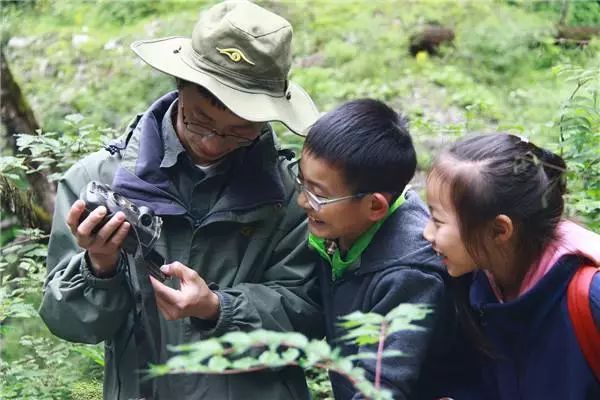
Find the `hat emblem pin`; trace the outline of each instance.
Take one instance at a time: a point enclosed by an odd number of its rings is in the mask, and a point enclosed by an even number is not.
[[[220,53],[228,56],[232,61],[237,63],[242,61],[242,60],[251,65],[255,65],[255,63],[251,61],[246,57],[242,51],[236,48],[228,48],[222,49],[217,47],[216,50]]]

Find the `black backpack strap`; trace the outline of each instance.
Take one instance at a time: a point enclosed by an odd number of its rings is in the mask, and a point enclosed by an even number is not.
[[[138,365],[139,383],[139,393],[142,398],[148,400],[157,398],[158,391],[155,383],[157,379],[150,379],[146,373],[151,364],[159,364],[162,362],[161,357],[162,341],[160,327],[160,321],[153,288],[149,278],[149,270],[145,264],[147,262],[144,258],[141,251],[138,251],[134,258],[134,262],[130,264],[130,272],[138,287],[134,294],[135,304],[135,322],[134,333]]]

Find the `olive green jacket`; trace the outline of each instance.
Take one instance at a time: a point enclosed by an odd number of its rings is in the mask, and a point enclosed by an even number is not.
[[[48,272],[40,314],[51,331],[58,336],[73,342],[105,344],[105,372],[104,395],[106,399],[140,399],[140,365],[147,359],[153,362],[165,362],[170,356],[167,346],[193,342],[233,331],[248,331],[260,328],[278,331],[299,331],[312,337],[322,335],[321,315],[314,273],[316,256],[306,246],[307,229],[304,214],[296,204],[294,189],[286,170],[286,161],[278,155],[270,128],[253,147],[235,154],[223,187],[215,190],[211,207],[202,219],[194,219],[175,195],[169,192],[157,176],[166,177],[157,166],[160,159],[160,121],[174,97],[170,94],[157,101],[145,115],[132,123],[127,132],[126,147],[112,154],[103,150],[88,156],[70,169],[59,184],[47,262]],[[106,279],[95,278],[88,268],[84,251],[78,247],[65,221],[66,214],[82,189],[91,179],[114,185],[122,176],[135,186],[139,180],[149,197],[140,204],[156,205],[163,220],[162,233],[154,248],[169,262],[179,261],[193,269],[212,286],[220,298],[220,316],[216,322],[187,318],[168,322],[156,311],[154,303],[141,302],[139,293],[151,287],[147,277],[140,275],[133,258],[122,259],[116,275]],[[299,368],[284,368],[236,375],[170,375],[156,379],[151,383],[153,395],[143,396],[162,399],[303,399],[308,397],[304,374]],[[140,323],[139,315],[144,312],[158,316],[158,326],[151,336],[145,335],[146,325]],[[156,355],[143,354],[150,350],[140,343],[141,339],[148,341]],[[177,287],[178,283],[172,280],[169,285]]]

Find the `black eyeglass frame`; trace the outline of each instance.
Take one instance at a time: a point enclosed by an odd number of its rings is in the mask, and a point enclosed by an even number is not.
[[[186,118],[184,108],[183,98],[181,95],[179,99],[181,106],[182,117],[183,123],[188,131],[196,135],[199,135],[204,137],[217,136],[224,140],[232,140],[240,147],[247,147],[252,145],[259,140],[261,134],[260,130],[255,138],[251,139],[241,136],[233,134],[228,134],[222,133],[213,127],[206,126],[198,123],[191,122]]]
[[[360,192],[355,194],[329,199],[315,194],[306,188],[303,181],[297,173],[293,171],[293,168],[298,165],[299,167],[300,158],[288,164],[287,170],[300,193],[301,192],[305,194],[309,204],[315,211],[319,212],[323,206],[346,200],[363,197],[372,193],[366,192]]]

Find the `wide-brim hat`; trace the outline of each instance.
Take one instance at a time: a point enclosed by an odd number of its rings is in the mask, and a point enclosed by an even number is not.
[[[304,135],[318,117],[318,110],[309,96],[302,88],[288,80],[291,58],[292,27],[285,19],[265,9],[247,1],[227,1],[216,5],[203,12],[193,31],[191,38],[174,37],[137,41],[131,45],[132,50],[144,61],[156,69],[167,74],[202,86],[210,91],[234,113],[244,119],[257,122],[280,121],[297,134]]]

